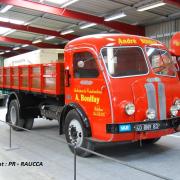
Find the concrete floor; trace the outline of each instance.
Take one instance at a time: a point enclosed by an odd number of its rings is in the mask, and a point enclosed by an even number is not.
[[[9,128],[7,125],[0,122],[0,165],[3,163],[7,164],[10,162],[15,162],[21,164],[21,162],[42,162],[44,166],[37,167],[27,166],[23,167],[16,164],[16,167],[8,166],[0,166],[0,176],[0,180],[73,180],[73,155],[69,150],[66,144],[60,142],[65,140],[63,136],[58,136],[58,126],[56,121],[47,121],[39,119],[36,119],[34,124],[33,133],[25,132],[12,132],[12,145],[21,148],[12,151],[8,151],[3,148],[8,146],[9,136]],[[170,179],[180,180],[180,133],[164,137],[153,146],[145,146],[141,148],[137,147],[137,144],[115,145],[101,146],[97,147],[96,151],[103,154],[119,160],[121,160],[139,168],[164,176]],[[145,180],[150,180],[163,179],[122,165],[96,156],[88,158],[77,158],[77,180]],[[6,112],[6,108],[0,108],[0,119],[3,120]]]

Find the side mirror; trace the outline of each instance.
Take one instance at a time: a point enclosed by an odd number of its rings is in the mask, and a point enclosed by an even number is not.
[[[84,61],[78,61],[77,65],[79,69],[80,68],[84,68],[85,64]]]

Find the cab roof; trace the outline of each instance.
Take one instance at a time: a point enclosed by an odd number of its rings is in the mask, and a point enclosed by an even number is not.
[[[66,45],[65,49],[69,49],[76,48],[81,46],[90,47],[88,46],[93,47],[97,49],[99,49],[105,46],[142,46],[140,47],[149,46],[155,46],[161,48],[166,49],[166,46],[162,43],[159,41],[146,37],[134,35],[122,34],[93,34],[95,35],[91,35],[80,37],[71,41]]]

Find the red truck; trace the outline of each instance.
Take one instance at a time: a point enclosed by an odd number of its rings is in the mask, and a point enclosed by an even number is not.
[[[143,143],[154,143],[162,136],[174,133],[179,130],[180,120],[180,82],[178,79],[175,68],[168,50],[163,44],[158,41],[144,37],[132,35],[112,34],[101,34],[82,37],[71,41],[66,46],[64,50],[64,62],[10,67],[5,67],[0,69],[0,87],[10,92],[8,103],[8,109],[6,117],[6,121],[15,125],[29,129],[32,128],[34,117],[41,116],[50,119],[57,119],[59,122],[59,130],[60,134],[65,134],[68,143],[74,144],[78,147],[82,147],[92,150],[94,142],[107,142],[140,141]],[[84,157],[90,154],[78,148],[77,154]],[[73,152],[73,146],[69,147]],[[19,130],[15,126],[14,130]]]
[[[175,33],[172,37],[170,41],[170,51],[174,59],[177,70],[177,72],[180,80],[180,32],[176,32],[178,33]]]

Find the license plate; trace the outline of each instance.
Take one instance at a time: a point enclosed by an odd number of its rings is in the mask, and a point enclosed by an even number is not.
[[[146,131],[151,131],[160,130],[160,123],[156,122],[157,123],[143,123],[145,124],[141,123],[143,124],[138,124],[134,125],[134,127],[135,131],[139,132]]]

